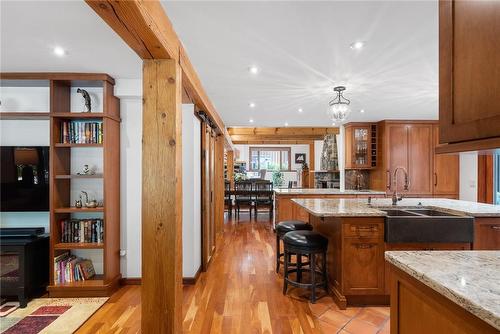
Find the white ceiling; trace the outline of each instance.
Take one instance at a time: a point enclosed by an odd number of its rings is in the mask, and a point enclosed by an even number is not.
[[[178,1],[163,3],[175,29],[183,42],[209,96],[228,126],[283,126],[286,121],[291,126],[327,126],[331,124],[326,114],[326,107],[332,96],[331,88],[342,83],[348,87],[345,96],[352,100],[352,121],[391,119],[438,119],[438,6],[436,1],[399,2],[248,2]],[[0,3],[0,65],[2,71],[62,71],[105,72],[116,78],[141,78],[141,60],[83,1],[1,1]],[[68,55],[63,58],[53,56],[52,47],[59,45],[68,50]],[[357,40],[366,41],[366,47],[359,52],[350,49],[348,45]],[[248,74],[248,67],[255,64],[262,70],[256,77]],[[249,108],[248,102],[255,102],[256,108]],[[248,123],[249,118],[256,120],[253,124]],[[297,108],[303,108],[303,113],[298,113]],[[363,114],[359,113],[360,108],[367,111]]]
[[[97,72],[107,73],[116,78],[142,78],[142,61],[116,34],[83,0],[73,1],[10,1],[0,0],[0,71],[22,71],[26,72],[35,71],[48,72],[52,71]],[[56,57],[53,53],[54,46],[60,46],[67,50],[68,54],[62,58]]]
[[[286,121],[291,126],[329,126],[330,122],[326,114],[328,103],[332,96],[332,87],[339,84],[347,85],[346,95],[352,102],[352,114],[349,120],[358,121],[396,118],[411,119],[438,119],[438,5],[436,1],[429,2],[385,2],[365,1],[333,2],[204,2],[176,1],[163,4],[209,95],[227,125],[250,125],[248,119],[253,117],[255,126],[283,126]],[[366,47],[360,52],[351,51],[350,44],[358,40],[366,41]],[[247,69],[252,63],[263,69],[258,76],[251,76]],[[248,108],[249,101],[257,104],[254,109]],[[299,107],[305,109],[302,114],[297,113]],[[359,113],[360,108],[367,111],[363,114]]]

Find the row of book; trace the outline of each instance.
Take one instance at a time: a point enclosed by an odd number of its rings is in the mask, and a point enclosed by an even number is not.
[[[62,121],[61,124],[61,143],[91,144],[103,144],[103,123],[94,121],[90,122],[86,121]]]
[[[77,257],[73,255],[68,251],[54,258],[54,283],[56,284],[69,283],[77,281],[84,281],[92,278],[95,274],[95,270],[92,261],[88,259],[84,259]]]
[[[95,218],[91,219],[65,219],[60,221],[61,229],[61,243],[102,243],[104,240],[104,220],[99,218]]]

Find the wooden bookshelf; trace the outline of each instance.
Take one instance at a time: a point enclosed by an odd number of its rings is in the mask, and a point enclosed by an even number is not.
[[[39,74],[29,73],[25,75],[19,74],[3,74],[1,79],[30,80],[48,80],[50,95],[50,222],[51,239],[50,246],[50,284],[48,288],[49,297],[77,297],[110,296],[118,286],[121,277],[119,256],[120,246],[120,120],[119,99],[114,96],[114,79],[104,74],[54,73]],[[54,279],[54,258],[67,250],[90,251],[102,253],[103,272],[90,280],[55,284]],[[104,241],[100,243],[63,243],[61,239],[61,220],[75,218],[80,218],[77,213],[85,213],[88,217],[104,219]],[[102,123],[103,144],[81,144],[61,142],[61,123],[74,120],[83,122],[97,120]],[[76,208],[70,197],[72,192],[86,189],[71,189],[74,179],[89,179],[85,182],[102,182],[102,198],[97,198],[105,203],[105,207],[89,208]],[[79,112],[71,112],[71,87],[102,87],[102,112],[83,113]],[[102,172],[95,175],[75,175],[70,172],[76,168],[71,168],[72,155],[81,153],[72,148],[103,148],[96,153],[102,155]]]
[[[104,247],[104,243],[58,243],[54,244],[54,249],[70,250],[73,249],[103,249]]]

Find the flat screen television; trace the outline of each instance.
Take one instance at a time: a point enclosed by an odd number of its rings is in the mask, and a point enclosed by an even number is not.
[[[5,212],[34,211],[49,211],[49,147],[43,146],[22,147],[12,146],[0,146],[0,211]]]

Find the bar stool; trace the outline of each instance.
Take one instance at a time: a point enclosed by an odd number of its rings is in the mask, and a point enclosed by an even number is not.
[[[280,252],[280,240],[283,240],[283,236],[288,232],[300,230],[312,230],[312,226],[305,222],[298,220],[289,220],[287,221],[283,221],[277,224],[275,230],[276,228],[276,272],[278,274],[281,261],[281,257],[285,254]]]
[[[311,289],[311,294],[310,299],[313,304],[316,302],[316,287],[323,287],[326,291],[327,289],[326,251],[327,253],[328,240],[317,232],[301,230],[303,231],[294,231],[286,233],[283,239],[285,249],[284,252],[284,281],[283,294],[287,293],[288,284],[298,287]],[[310,271],[310,283],[302,283],[302,271]],[[306,269],[302,268],[301,260],[302,256],[309,256],[309,267]],[[297,263],[293,265],[293,269],[289,269],[289,260],[291,254],[295,254],[297,258]],[[322,254],[322,266],[317,270],[316,256]],[[296,272],[296,281],[290,278],[288,274]],[[316,282],[316,274],[322,275],[322,281]]]

